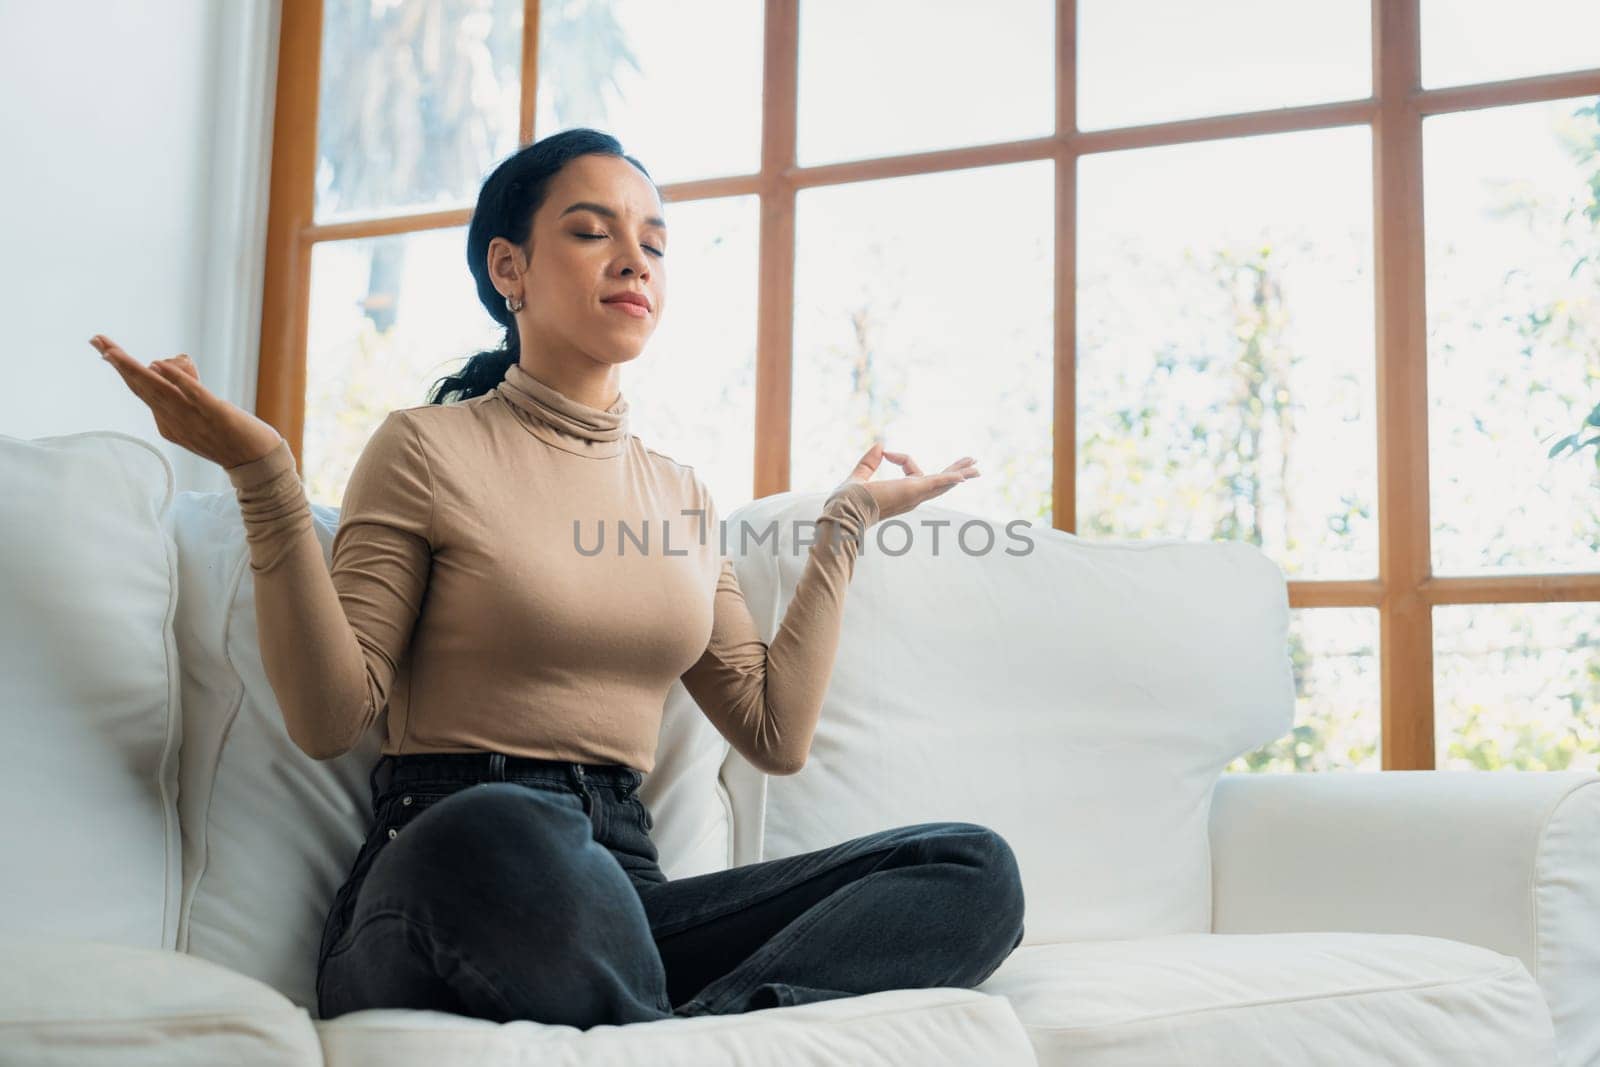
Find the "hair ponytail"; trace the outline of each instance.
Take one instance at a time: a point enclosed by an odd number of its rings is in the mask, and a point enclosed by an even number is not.
[[[505,339],[500,347],[480,352],[470,357],[465,366],[456,373],[437,380],[427,402],[431,404],[458,402],[492,392],[504,378],[510,366],[520,360],[520,348],[514,327],[508,327]]]

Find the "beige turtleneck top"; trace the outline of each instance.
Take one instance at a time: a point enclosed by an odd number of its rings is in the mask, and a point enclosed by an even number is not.
[[[794,773],[805,762],[837,651],[845,593],[864,532],[880,515],[866,485],[849,481],[829,496],[818,518],[806,567],[770,645],[760,639],[725,548],[740,543],[736,524],[724,531],[708,490],[692,468],[650,448],[629,432],[625,398],[602,410],[578,403],[512,364],[495,390],[462,402],[397,409],[385,417],[356,461],[345,492],[328,566],[316,536],[307,499],[286,440],[262,458],[227,469],[245,524],[264,667],[292,740],[313,758],[329,759],[349,751],[387,708],[383,753],[492,751],[575,762],[618,763],[651,772],[665,698],[677,678],[723,736],[754,765],[772,774]]]

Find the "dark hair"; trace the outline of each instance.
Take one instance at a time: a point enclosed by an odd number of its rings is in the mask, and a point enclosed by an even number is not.
[[[458,373],[438,379],[426,402],[434,405],[462,401],[491,392],[503,379],[508,368],[520,359],[520,343],[513,314],[505,308],[505,298],[495,289],[488,272],[487,251],[492,238],[501,237],[523,247],[530,236],[534,215],[547,197],[550,181],[573,159],[583,155],[608,155],[625,159],[655,184],[641,162],[624,152],[619,141],[611,135],[585,126],[558,132],[523,147],[497,165],[482,184],[468,230],[466,254],[481,304],[506,331],[501,346],[472,356]]]

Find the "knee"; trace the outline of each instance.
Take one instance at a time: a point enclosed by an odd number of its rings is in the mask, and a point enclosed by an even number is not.
[[[1007,839],[992,828],[972,823],[949,823],[942,837],[955,860],[981,873],[978,879],[982,899],[979,903],[986,914],[993,917],[997,928],[1016,932],[1012,947],[1021,940],[1025,908],[1025,899],[1018,860]]]

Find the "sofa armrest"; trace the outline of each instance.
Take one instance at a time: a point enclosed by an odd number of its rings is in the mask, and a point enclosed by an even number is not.
[[[274,988],[217,964],[176,951],[80,939],[43,938],[0,933],[0,1062],[60,1065],[79,1067],[119,1067],[152,1064],[250,1064],[262,1067],[321,1067],[323,1059],[319,1037],[310,1015]]]
[[[1522,959],[1546,996],[1566,1063],[1600,1063],[1600,843],[1600,774],[1582,771],[1534,772],[1387,771],[1307,774],[1223,775],[1214,794],[1211,821],[1214,933],[1240,933],[1321,930],[1423,934],[1475,944]]]

